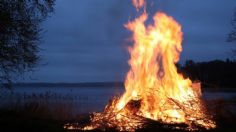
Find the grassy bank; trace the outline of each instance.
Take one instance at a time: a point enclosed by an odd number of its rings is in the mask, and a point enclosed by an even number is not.
[[[69,95],[64,96],[48,92],[42,94],[35,94],[37,93],[18,95],[14,95],[8,94],[10,95],[2,94],[5,95],[0,98],[3,103],[5,99],[10,101],[4,105],[0,109],[0,132],[16,131],[31,132],[59,132],[68,131],[63,129],[63,125],[68,122],[73,123],[77,122],[82,123],[88,122],[89,118],[88,113],[84,114],[73,114],[72,110],[73,111],[79,107],[73,107],[78,104],[74,104],[75,100],[81,100],[80,102],[86,101],[88,99],[78,98],[74,98]],[[230,131],[234,132],[236,129],[236,97],[225,100],[223,99],[207,100],[206,105],[210,114],[214,116],[214,119],[217,124],[217,128],[213,131]],[[152,126],[142,131],[159,131],[160,127]]]
[[[0,110],[0,131],[3,132],[9,132],[13,131],[18,132],[18,131],[27,132],[63,132],[65,131],[62,126],[63,126],[63,123],[57,120],[52,119],[48,119],[39,117],[36,115],[31,115],[30,113],[24,112],[10,111]]]

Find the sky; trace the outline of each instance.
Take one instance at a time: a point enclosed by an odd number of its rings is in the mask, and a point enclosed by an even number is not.
[[[56,0],[55,11],[41,26],[46,31],[42,36],[43,40],[40,45],[41,51],[40,50],[41,61],[39,66],[35,68],[34,72],[26,73],[24,77],[18,80],[20,82],[66,82],[70,83],[81,82],[96,82],[119,81],[123,81],[129,68],[127,63],[129,56],[127,50],[127,46],[132,45],[128,40],[131,34],[124,26],[129,20],[133,20],[137,15],[136,10],[133,6],[131,0],[72,0],[68,1],[62,0]],[[182,64],[187,60],[191,59],[195,61],[208,61],[216,59],[220,59],[224,60],[232,57],[231,50],[235,45],[226,42],[227,35],[232,28],[230,22],[233,12],[236,7],[236,0],[148,0],[148,11],[150,18],[158,11],[164,12],[171,16],[181,24],[184,35],[183,48],[180,61]]]

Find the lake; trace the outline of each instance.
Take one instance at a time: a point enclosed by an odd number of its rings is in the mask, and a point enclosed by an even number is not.
[[[36,104],[37,108],[41,106],[46,106],[50,109],[53,114],[57,114],[59,112],[69,113],[67,116],[75,116],[81,114],[92,112],[97,112],[102,111],[108,102],[112,97],[121,95],[124,91],[124,87],[16,87],[11,90],[1,89],[0,92],[0,107],[5,108],[11,109],[17,107],[24,107],[28,108],[30,104],[31,105]],[[236,91],[220,91],[204,90],[203,94],[203,98],[207,100],[224,100],[230,102],[233,107],[236,108]]]

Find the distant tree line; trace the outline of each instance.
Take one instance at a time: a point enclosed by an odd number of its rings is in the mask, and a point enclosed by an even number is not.
[[[178,65],[178,70],[183,73],[185,77],[189,77],[191,80],[196,81],[201,81],[202,85],[205,87],[228,87],[232,88],[235,87],[236,89],[236,61],[227,59],[226,61],[218,60],[211,61],[207,62],[194,62],[193,60],[189,60],[183,65]]]
[[[6,86],[8,87],[11,83],[13,78],[20,75],[26,71],[31,70],[35,67],[39,59],[39,54],[38,56],[39,49],[38,45],[41,39],[41,35],[42,29],[40,25],[42,21],[44,21],[51,11],[53,13],[53,7],[55,0],[0,0],[0,85],[4,87]]]

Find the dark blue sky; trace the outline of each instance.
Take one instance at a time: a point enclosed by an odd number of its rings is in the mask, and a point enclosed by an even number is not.
[[[132,5],[131,0],[72,0],[68,1],[62,0],[56,0],[55,12],[48,20],[43,23],[43,28],[47,31],[43,36],[43,42],[40,46],[43,50],[39,53],[42,57],[42,64],[46,63],[47,65],[37,67],[35,72],[26,74],[25,78],[18,81],[31,82],[82,82],[105,81],[118,81],[123,80],[128,69],[127,61],[129,58],[126,48],[130,43],[126,40],[130,37],[130,33],[123,26],[128,20],[132,20],[136,16],[136,11]],[[182,25],[184,34],[183,51],[181,55],[181,60],[182,64],[186,59],[192,59],[196,61],[206,61],[216,59],[224,59],[231,56],[230,51],[233,45],[226,42],[226,38],[231,29],[230,21],[236,4],[236,0],[153,0],[149,1],[149,10],[150,16],[157,11],[163,11],[172,16]]]

